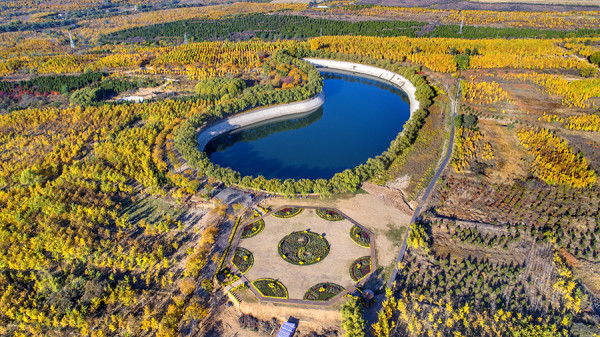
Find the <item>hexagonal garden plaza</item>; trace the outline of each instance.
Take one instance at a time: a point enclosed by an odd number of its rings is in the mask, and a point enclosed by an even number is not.
[[[270,301],[309,304],[331,304],[348,292],[353,291],[358,283],[364,282],[375,268],[374,241],[373,234],[368,230],[336,209],[322,209],[307,207],[285,206],[240,224],[237,236],[232,246],[229,262],[233,274],[242,275],[242,281],[247,282],[252,292],[262,301]]]

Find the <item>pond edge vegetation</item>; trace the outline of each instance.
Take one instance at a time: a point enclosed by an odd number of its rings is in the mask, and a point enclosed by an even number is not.
[[[421,127],[425,121],[435,93],[425,78],[417,73],[417,69],[404,67],[388,61],[379,61],[364,57],[353,57],[349,55],[332,53],[317,49],[296,48],[292,50],[282,49],[278,50],[272,55],[276,62],[295,65],[308,75],[308,82],[303,86],[285,90],[277,90],[258,95],[245,95],[237,99],[209,107],[203,111],[195,114],[181,124],[175,135],[175,146],[189,165],[205,175],[221,181],[227,185],[235,184],[241,187],[283,194],[289,197],[313,193],[326,197],[339,193],[348,192],[355,193],[362,182],[383,176],[384,172],[394,160],[414,143]],[[402,130],[392,142],[387,150],[381,154],[352,169],[347,169],[334,175],[331,179],[285,179],[267,179],[263,177],[242,176],[239,172],[227,167],[222,167],[213,163],[206,154],[198,149],[197,130],[205,124],[257,107],[292,102],[307,99],[322,93],[323,79],[314,65],[298,58],[307,56],[329,59],[339,59],[370,64],[398,73],[412,83],[416,87],[415,97],[419,102],[419,108],[405,124]]]

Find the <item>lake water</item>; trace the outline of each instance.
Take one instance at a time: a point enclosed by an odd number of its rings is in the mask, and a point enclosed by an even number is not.
[[[278,178],[284,180],[288,178],[329,179],[336,173],[356,166],[385,151],[410,117],[410,109],[407,96],[404,92],[390,85],[360,77],[328,73],[322,73],[324,81],[325,102],[322,107],[311,113],[294,116],[286,120],[272,120],[234,131],[211,140],[205,150],[213,162],[224,167],[229,167],[245,175],[257,176],[262,175],[266,178]]]

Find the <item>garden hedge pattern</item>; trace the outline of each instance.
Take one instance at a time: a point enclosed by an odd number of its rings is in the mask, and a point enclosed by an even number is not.
[[[248,271],[252,266],[254,262],[253,256],[251,252],[246,249],[241,247],[237,247],[233,257],[232,258],[232,263],[242,274]]]
[[[262,296],[266,297],[281,298],[288,299],[288,292],[286,287],[279,281],[273,279],[267,278],[263,279],[259,279],[252,282],[253,286],[260,292]]]
[[[249,224],[244,227],[241,235],[241,239],[246,239],[251,238],[259,234],[264,229],[265,225],[265,221],[261,218]]]
[[[371,272],[371,256],[365,256],[358,259],[353,262],[350,268],[350,275],[353,281],[357,282],[359,281]]]
[[[316,209],[316,214],[321,218],[328,221],[340,221],[345,219],[345,217],[339,213],[334,210],[330,209]]]
[[[273,213],[272,216],[276,217],[277,218],[291,218],[296,216],[300,214],[303,210],[303,208],[295,208],[287,207],[279,210]]]
[[[367,232],[362,228],[358,226],[354,225],[351,229],[350,232],[350,236],[354,242],[360,246],[367,248],[371,247],[370,246],[370,236],[368,232]]]
[[[317,263],[324,259],[328,255],[330,248],[329,243],[322,235],[308,231],[299,231],[288,234],[281,240],[278,246],[279,255],[286,261],[292,264],[299,265],[309,265]]]
[[[304,300],[313,301],[327,301],[333,298],[345,290],[345,288],[337,284],[328,282],[326,283],[320,283],[310,288],[306,292],[303,297]]]

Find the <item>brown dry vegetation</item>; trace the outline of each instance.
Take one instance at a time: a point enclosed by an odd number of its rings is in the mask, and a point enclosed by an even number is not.
[[[388,171],[388,177],[391,181],[387,185],[388,187],[395,188],[401,191],[404,197],[407,202],[413,202],[417,200],[430,181],[438,167],[442,152],[446,150],[447,134],[449,130],[448,120],[450,106],[445,92],[441,91],[436,100],[436,104],[430,108],[430,113],[424,125],[421,130],[415,143],[411,148],[396,159],[391,165]]]

